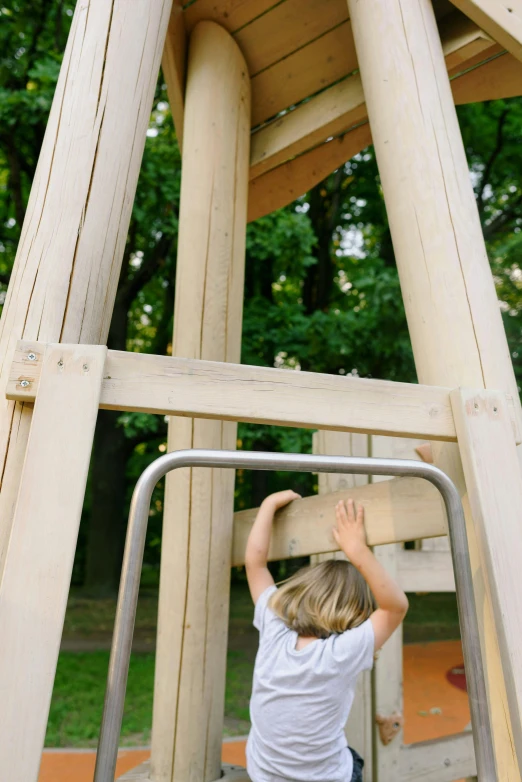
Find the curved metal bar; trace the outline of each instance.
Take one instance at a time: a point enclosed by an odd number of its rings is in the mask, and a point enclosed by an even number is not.
[[[456,589],[478,776],[480,782],[497,782],[497,777],[480,644],[464,513],[459,494],[451,479],[435,466],[414,460],[283,454],[256,452],[199,450],[173,451],[155,460],[140,476],[132,497],[109,668],[107,686],[96,763],[94,782],[113,782],[116,764],[131,650],[150,503],[154,486],[167,472],[184,467],[211,467],[267,470],[344,473],[418,477],[430,481],[442,495],[448,516],[451,547],[456,584]]]

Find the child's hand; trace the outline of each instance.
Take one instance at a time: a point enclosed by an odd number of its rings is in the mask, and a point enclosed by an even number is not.
[[[263,504],[265,503],[271,506],[275,511],[285,506],[294,500],[302,498],[300,497],[302,496],[292,490],[285,490],[270,495],[265,499]]]
[[[364,509],[362,505],[358,506],[356,512],[354,501],[350,498],[346,504],[341,500],[336,506],[336,526],[333,530],[333,534],[336,542],[350,560],[356,558],[359,553],[367,549],[366,536],[364,524]]]

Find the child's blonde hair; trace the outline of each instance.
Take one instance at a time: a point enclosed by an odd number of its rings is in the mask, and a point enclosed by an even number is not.
[[[369,587],[359,572],[351,563],[341,560],[329,560],[311,567],[303,568],[285,582],[270,598],[269,606],[285,623],[288,627],[300,636],[326,638],[333,634],[338,634],[362,624],[375,609],[375,603]]]

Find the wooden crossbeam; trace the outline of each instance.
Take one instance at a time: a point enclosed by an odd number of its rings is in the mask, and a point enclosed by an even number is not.
[[[466,731],[450,736],[403,746],[400,751],[399,758],[399,772],[397,778],[404,782],[449,782],[462,777],[476,777],[476,766],[472,733]]]
[[[301,427],[360,432],[455,442],[456,434],[450,402],[450,389],[431,386],[332,375],[109,350],[100,399],[100,408],[128,411]],[[32,403],[37,398],[43,343],[20,341],[15,352],[6,391],[7,399]],[[506,398],[513,424],[516,441],[521,440],[515,423],[513,399]]]
[[[503,46],[518,59],[522,61],[522,0],[450,0],[454,5],[488,33],[492,38]]]
[[[446,534],[446,519],[439,493],[433,486],[424,480],[413,478],[400,478],[355,487],[345,491],[309,497],[295,501],[277,514],[269,554],[270,561],[330,552],[337,550],[331,531],[335,521],[335,505],[339,500],[351,497],[357,502],[363,503],[365,508],[365,523],[368,541],[371,546],[428,537],[435,537]],[[234,513],[233,565],[243,565],[247,539],[258,508]]]
[[[225,420],[232,420],[344,431],[366,431],[382,434],[451,441],[456,439],[449,397],[450,389],[411,384],[251,366],[114,351],[109,350],[102,388],[100,404],[102,408]],[[21,341],[16,350],[7,388],[7,398],[19,401],[34,401],[37,395],[43,344]]]
[[[325,140],[330,136],[335,136],[367,120],[367,111],[360,77],[358,73],[336,84],[282,117],[253,134],[251,145],[250,179],[254,180],[267,171],[276,167],[290,158],[300,154]],[[455,20],[450,18],[441,31],[443,47],[448,70],[465,70],[467,61],[481,53],[486,60],[488,51],[494,46],[494,42],[474,23],[459,16]]]

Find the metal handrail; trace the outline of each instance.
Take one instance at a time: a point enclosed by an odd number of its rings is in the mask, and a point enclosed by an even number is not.
[[[446,474],[431,464],[409,460],[398,459],[305,455],[197,449],[171,452],[155,460],[141,475],[134,490],[130,510],[103,714],[95,769],[94,782],[113,782],[118,750],[146,534],[152,492],[158,481],[172,470],[184,467],[209,467],[291,471],[363,474],[418,477],[430,481],[441,492],[447,512],[468,691],[477,769],[479,782],[497,782],[497,777],[486,691],[464,513],[460,497],[454,484]]]

